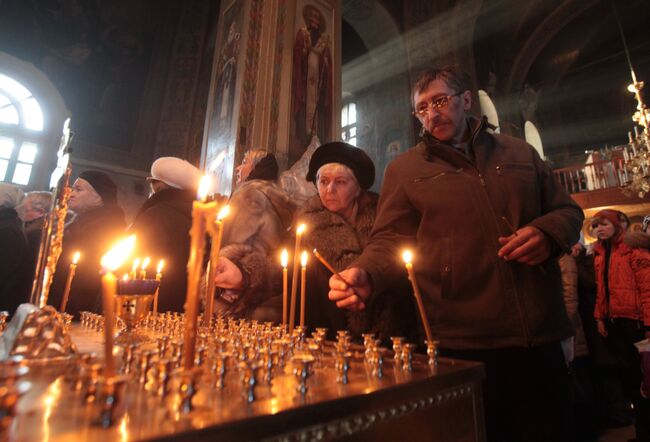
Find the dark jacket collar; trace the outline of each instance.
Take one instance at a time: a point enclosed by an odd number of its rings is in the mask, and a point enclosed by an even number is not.
[[[99,221],[110,223],[114,222],[124,224],[125,215],[121,207],[115,204],[106,204],[91,210],[77,214],[73,221],[66,225],[66,230],[71,230],[82,229],[90,223],[93,223]]]
[[[0,220],[10,220],[18,218],[18,217],[17,213],[15,209],[11,208],[2,207],[1,209],[0,207]]]
[[[476,145],[485,145],[489,144],[489,134],[486,129],[495,128],[487,122],[487,117],[477,118],[469,115],[466,119],[466,123],[470,132],[470,136],[468,140],[468,156],[464,155],[448,143],[438,140],[426,131],[422,137],[421,149],[424,156],[427,161],[433,161],[434,157],[439,157],[454,164],[463,159],[476,164]]]
[[[148,209],[159,204],[168,203],[184,202],[185,203],[193,201],[196,197],[196,193],[192,190],[188,190],[169,188],[170,189],[165,189],[155,193],[147,199],[139,210],[135,217],[135,219]]]

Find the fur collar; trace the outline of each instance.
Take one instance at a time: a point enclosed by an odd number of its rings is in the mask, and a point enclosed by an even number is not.
[[[358,211],[354,225],[349,224],[343,217],[326,209],[317,195],[309,199],[299,211],[297,217],[298,222],[305,222],[309,226],[310,234],[306,236],[309,247],[315,248],[339,271],[344,269],[358,257],[367,243],[371,232],[375,217],[378,195],[372,192],[362,191],[358,201]]]
[[[627,233],[624,240],[627,245],[632,248],[641,248],[650,249],[650,233],[638,232],[631,232]]]

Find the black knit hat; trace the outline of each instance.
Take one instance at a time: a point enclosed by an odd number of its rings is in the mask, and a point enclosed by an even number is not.
[[[103,172],[94,170],[88,170],[81,173],[77,178],[83,179],[88,182],[102,199],[104,204],[115,203],[117,202],[117,186],[109,176]]]
[[[370,188],[374,182],[375,176],[375,167],[370,157],[361,149],[344,142],[330,142],[322,145],[315,151],[310,160],[308,172],[306,176],[306,180],[316,183],[316,176],[317,172],[323,165],[331,163],[340,163],[350,168],[353,172],[360,186],[364,189]]]
[[[276,181],[278,177],[278,165],[277,161],[275,157],[272,153],[269,153],[259,161],[255,166],[246,179],[246,181],[255,180],[255,179],[271,181]]]

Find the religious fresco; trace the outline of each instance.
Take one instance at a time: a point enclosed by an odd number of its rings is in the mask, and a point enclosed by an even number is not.
[[[163,16],[151,15],[146,3],[140,5],[128,0],[116,0],[109,2],[72,0],[63,2],[47,1],[8,0],[3,3],[3,17],[12,19],[0,19],[0,50],[29,61],[46,75],[62,95],[71,112],[76,141],[91,145],[100,145],[124,151],[131,150],[156,37]]]
[[[205,143],[202,165],[207,172],[214,176],[217,191],[223,192],[230,189],[232,178],[236,138],[236,131],[234,127],[237,123],[234,118],[237,112],[237,100],[238,70],[241,48],[244,13],[243,1],[233,1],[225,10],[220,21],[223,25],[220,30],[215,58],[215,68],[213,74],[213,87],[208,105],[207,125],[206,130],[207,135]]]
[[[316,135],[323,142],[330,140],[333,123],[332,113],[333,107],[333,41],[331,35],[333,28],[333,9],[326,1],[297,1],[295,36],[293,47],[291,91],[292,96],[291,107],[289,150],[289,165],[296,161],[310,144],[312,136]]]

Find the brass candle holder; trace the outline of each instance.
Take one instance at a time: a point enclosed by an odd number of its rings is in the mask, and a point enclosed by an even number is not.
[[[117,281],[117,292],[115,295],[115,310],[117,317],[123,321],[126,327],[118,335],[115,342],[120,345],[137,344],[152,340],[144,334],[137,331],[136,324],[146,317],[150,311],[159,283],[157,280],[139,279],[135,280],[130,279]]]

